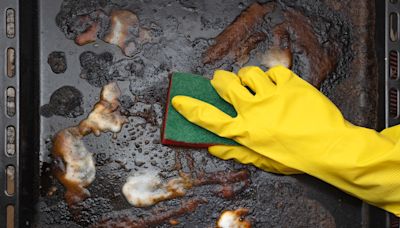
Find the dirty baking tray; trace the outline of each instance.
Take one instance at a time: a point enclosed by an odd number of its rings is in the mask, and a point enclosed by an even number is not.
[[[260,33],[242,44],[245,49],[229,51],[227,56],[212,56],[208,50],[220,41],[212,39],[219,34],[254,1],[187,1],[66,0],[20,1],[0,0],[0,45],[1,91],[0,147],[4,148],[0,160],[3,173],[0,177],[0,189],[4,189],[0,197],[0,227],[84,227],[108,220],[121,221],[126,218],[160,227],[168,227],[176,223],[175,227],[212,227],[222,211],[227,209],[250,208],[249,218],[255,227],[371,227],[398,226],[396,219],[381,210],[366,204],[324,183],[306,175],[282,176],[263,172],[253,167],[241,165],[231,161],[223,161],[209,155],[206,151],[162,146],[159,139],[169,74],[175,71],[191,72],[211,77],[213,70],[218,68],[237,70],[243,63],[261,65],[262,54],[271,43],[274,26],[287,21],[287,31],[293,44],[293,70],[300,75],[311,75],[311,81],[339,107],[347,119],[356,124],[377,129],[398,123],[398,21],[397,10],[400,5],[391,1],[336,1],[330,0],[312,1],[279,1],[279,12],[263,17],[265,23],[256,29]],[[57,131],[77,124],[86,117],[99,98],[101,86],[116,80],[122,92],[121,103],[130,119],[116,139],[107,133],[97,137],[90,135],[83,142],[94,155],[97,171],[95,180],[88,189],[92,196],[79,205],[79,210],[69,209],[64,199],[65,188],[52,176],[51,139]],[[193,187],[184,197],[162,202],[150,208],[135,208],[128,204],[121,192],[121,188],[130,173],[158,169],[165,178],[177,176],[179,171],[197,173],[224,178],[241,171],[250,174],[232,185],[233,195],[228,200],[219,194],[221,183]],[[140,28],[146,28],[153,41],[135,43],[135,49],[110,44],[106,37],[108,17],[113,11],[122,9],[136,13]],[[329,46],[326,78],[315,78],[320,71],[314,69],[304,49],[317,50],[310,40]],[[200,198],[208,200],[189,213],[178,213],[181,203],[192,202]],[[79,36],[89,28],[93,18],[99,22],[97,37]],[[311,39],[294,38],[299,28],[312,31]],[[303,26],[293,27],[293,18],[301,18],[296,22]],[[208,52],[208,65],[202,62]],[[259,2],[264,5],[272,1]],[[292,22],[286,18],[292,15]]]

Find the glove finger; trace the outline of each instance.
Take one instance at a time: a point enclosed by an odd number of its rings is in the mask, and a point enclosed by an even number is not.
[[[271,81],[269,77],[266,76],[265,72],[262,71],[259,67],[249,66],[250,67],[245,67],[239,70],[238,75],[241,80],[242,84],[246,85],[247,86],[252,90],[254,91],[256,95],[260,95],[265,96],[266,94],[270,94],[274,93],[276,89],[276,85]]]
[[[284,67],[280,65],[270,68],[266,73],[267,77],[273,82],[277,85],[281,85],[285,83],[295,76],[295,75],[292,71],[287,68]]]
[[[381,134],[387,137],[395,142],[399,141],[400,139],[400,125],[398,125],[391,127],[387,128],[382,131],[381,130]]]
[[[242,85],[240,80],[238,76],[232,72],[220,70],[215,71],[213,79],[211,81],[212,85],[220,96],[226,101],[234,106],[238,112],[242,105],[238,105],[244,101],[249,101],[255,97]]]
[[[224,160],[233,159],[243,164],[252,164],[257,167],[268,172],[272,172],[274,173],[290,175],[291,174],[300,174],[301,172],[292,168],[286,166],[267,157],[263,156],[252,150],[246,147],[242,146],[235,146],[219,145],[208,147],[208,151],[213,155]]]
[[[226,137],[231,138],[236,136],[234,129],[232,126],[235,120],[230,116],[217,108],[205,102],[186,96],[176,96],[172,98],[172,104],[175,109],[188,120],[193,123],[214,133],[222,137]]]

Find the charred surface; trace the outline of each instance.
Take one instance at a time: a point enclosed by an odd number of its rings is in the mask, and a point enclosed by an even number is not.
[[[230,25],[220,34],[215,39],[215,44],[208,48],[203,59],[203,63],[207,64],[210,63],[212,64],[228,55],[236,59],[243,58],[242,54],[246,54],[246,51],[242,51],[241,49],[245,49],[252,50],[256,45],[259,42],[263,39],[265,35],[261,33],[256,33],[257,27],[261,25],[264,15],[274,10],[275,6],[275,3],[268,3],[264,5],[257,3],[253,3],[235,19],[235,21]]]
[[[110,140],[111,134],[103,134],[98,137],[88,136],[83,140],[89,151],[93,151],[96,165],[96,178],[88,188],[92,196],[79,203],[82,214],[70,211],[64,201],[65,189],[53,178],[43,178],[37,227],[86,227],[109,219],[110,224],[114,219],[131,217],[137,222],[160,215],[164,220],[155,227],[170,227],[169,220],[161,215],[166,211],[178,209],[182,203],[198,198],[204,198],[208,201],[189,213],[172,216],[179,221],[178,227],[213,227],[223,211],[244,208],[250,209],[247,217],[255,227],[352,227],[360,222],[360,202],[314,179],[304,182],[295,177],[278,176],[230,161],[223,161],[211,156],[204,150],[189,150],[161,146],[159,138],[168,83],[168,74],[175,71],[191,72],[211,78],[215,69],[237,70],[247,61],[246,65],[261,65],[259,57],[273,46],[276,36],[280,47],[291,47],[293,71],[305,78],[310,70],[310,57],[305,55],[307,49],[300,45],[302,31],[294,30],[296,26],[286,22],[289,12],[297,13],[312,31],[317,50],[336,51],[334,66],[321,85],[321,90],[336,104],[351,122],[365,126],[376,126],[376,73],[375,56],[372,50],[374,21],[373,4],[369,1],[298,0],[294,1],[277,1],[277,7],[267,15],[249,36],[241,39],[246,43],[212,64],[202,64],[203,57],[209,47],[216,45],[215,38],[256,1],[186,1],[68,0],[50,1],[41,12],[41,17],[50,19],[43,22],[42,40],[43,54],[42,69],[48,69],[47,55],[55,50],[64,52],[68,60],[68,75],[57,77],[50,71],[41,77],[41,104],[47,104],[53,92],[64,85],[74,85],[82,94],[82,106],[87,116],[98,99],[99,87],[110,81],[118,81],[122,91],[121,104],[124,114],[129,115],[129,123],[122,130],[118,137]],[[193,174],[193,179],[202,179],[214,174],[228,175],[236,170],[249,170],[248,180],[226,183],[195,186],[182,198],[161,202],[152,208],[134,208],[124,198],[120,191],[128,176],[140,171],[159,170],[162,178],[167,179],[178,176],[180,171]],[[113,10],[128,10],[137,16],[140,28],[149,29],[153,41],[142,45],[140,50],[128,59],[118,47],[101,41],[109,31],[111,22],[110,15]],[[41,157],[43,162],[48,162],[49,146],[48,140],[60,129],[77,125],[81,119],[67,119],[55,115],[41,120]],[[191,158],[177,156],[182,168],[174,169],[176,153],[189,154]],[[289,35],[275,36],[273,32],[280,24]],[[47,163],[43,163],[44,175],[49,175],[46,171]],[[75,43],[77,36],[83,45],[79,46]],[[85,52],[85,58],[78,57]],[[243,59],[236,56],[249,56]],[[85,79],[78,77],[81,73]]]
[[[79,90],[74,87],[70,86],[64,86],[54,91],[50,98],[49,103],[42,106],[40,110],[40,114],[45,117],[51,117],[52,115],[56,115],[70,118],[74,118],[79,116],[83,114],[84,112],[82,105],[83,105],[83,95]]]
[[[277,58],[275,53],[280,49],[281,56],[285,58],[283,62],[288,66],[292,66],[292,58],[294,58],[293,66],[294,70],[298,72],[300,76],[318,88],[320,87],[322,82],[335,71],[340,58],[347,60],[350,55],[348,44],[350,38],[348,34],[349,26],[345,24],[344,19],[340,15],[318,14],[321,9],[313,8],[302,9],[301,6],[297,7],[292,3],[284,4],[273,3],[269,2],[264,4],[255,3],[251,5],[244,11],[221,33],[214,39],[216,43],[208,47],[204,57],[203,62],[213,64],[217,61],[226,58],[227,60],[231,59],[241,66],[245,64],[249,61],[251,51],[255,49],[259,44],[268,50],[261,58],[261,64],[270,66],[271,58]],[[265,20],[259,20],[262,16]],[[267,59],[267,65],[263,62]]]
[[[97,228],[122,228],[126,227],[135,228],[141,228],[152,227],[164,223],[172,218],[181,216],[185,214],[193,212],[202,204],[208,203],[203,199],[194,199],[183,203],[179,208],[166,210],[164,212],[156,211],[146,218],[137,218],[135,219],[131,218],[137,216],[122,216],[120,215],[116,218],[107,218],[102,220],[96,224],[90,227]]]
[[[79,57],[82,69],[80,77],[86,80],[90,84],[96,87],[101,87],[107,84],[112,81],[114,76],[116,72],[109,72],[112,65],[113,57],[112,53],[106,52],[102,53],[98,55],[92,52],[88,51],[82,53]]]
[[[67,38],[74,40],[76,44],[81,46],[94,42],[99,39],[111,44],[116,45],[120,48],[125,56],[132,57],[142,51],[142,47],[147,43],[151,42],[158,37],[159,30],[156,28],[145,28],[141,27],[139,20],[136,14],[130,10],[114,8],[111,4],[107,6],[107,1],[100,3],[91,4],[88,8],[84,9],[75,7],[77,6],[86,4],[75,1],[75,5],[71,5],[67,2],[56,17],[56,22],[59,28],[63,31]]]
[[[312,27],[312,24],[307,17],[298,12],[289,9],[284,14],[286,21],[275,28],[277,32],[273,35],[279,35],[284,28],[286,31],[293,30],[292,47],[296,59],[300,60],[295,63],[294,68],[300,69],[302,77],[307,81],[316,87],[319,88],[321,84],[334,70],[338,61],[337,59],[341,50],[335,40],[328,40],[323,42],[329,42],[329,44],[320,44],[316,35]]]
[[[67,63],[65,53],[63,52],[53,51],[55,52],[51,52],[48,57],[48,61],[47,61],[53,72],[57,74],[63,73],[66,71],[67,67]]]
[[[103,33],[108,29],[109,21],[101,21],[101,18],[105,18],[99,16],[100,11],[97,10],[101,9],[105,9],[105,11],[108,11],[110,6],[114,5],[111,0],[93,1],[87,1],[74,0],[70,1],[64,1],[61,7],[62,9],[57,15],[55,19],[57,25],[65,35],[69,39],[76,39],[80,34],[84,33],[92,26],[94,21],[103,22],[101,27],[103,31],[99,33],[101,34]]]
[[[93,86],[97,87],[101,87],[105,85],[114,80],[125,81],[129,79],[135,80],[139,87],[143,87],[142,85],[147,79],[143,77],[144,71],[144,65],[143,60],[137,58],[131,59],[122,59],[115,61],[113,55],[109,52],[104,52],[99,54],[89,51],[81,53],[79,58],[81,66],[81,70],[80,77],[86,81]]]
[[[117,84],[114,82],[104,86],[101,92],[100,99],[94,106],[88,117],[80,122],[79,125],[66,128],[58,131],[53,138],[52,152],[53,162],[53,172],[55,177],[63,184],[66,189],[65,196],[65,200],[70,208],[75,208],[77,204],[91,196],[87,188],[94,180],[96,171],[92,152],[88,151],[83,142],[83,138],[89,134],[93,133],[94,135],[99,136],[101,132],[111,132],[115,134],[121,131],[122,126],[128,121],[126,117],[121,115],[119,99],[121,92]]]

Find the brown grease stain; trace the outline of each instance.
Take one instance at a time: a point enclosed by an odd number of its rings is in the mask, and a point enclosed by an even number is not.
[[[253,33],[258,25],[262,23],[265,14],[273,11],[275,7],[275,3],[260,4],[256,2],[252,4],[237,17],[226,29],[215,38],[216,43],[208,48],[203,59],[203,64],[212,64],[228,55],[235,58],[235,59],[244,57],[238,55],[246,54],[255,47],[257,43],[261,41],[263,36],[261,34],[255,35]]]
[[[91,228],[123,228],[127,227],[132,228],[141,228],[150,227],[161,224],[170,219],[181,216],[188,213],[193,212],[202,204],[208,203],[206,199],[191,199],[189,201],[183,202],[179,208],[175,209],[168,209],[163,212],[155,211],[151,216],[144,218],[133,218],[129,216],[126,216],[118,218],[106,218],[91,226]]]
[[[66,188],[65,199],[69,207],[74,207],[72,206],[82,201],[90,196],[90,192],[85,188],[91,184],[91,183],[80,182],[72,181],[66,178],[66,166],[64,157],[69,155],[71,152],[71,146],[66,143],[68,143],[67,138],[72,137],[77,140],[82,140],[82,138],[91,133],[93,133],[97,136],[102,132],[111,130],[109,129],[102,129],[100,125],[95,121],[91,121],[90,118],[91,114],[97,112],[106,117],[100,121],[106,120],[111,121],[121,127],[125,123],[128,121],[125,117],[121,116],[119,109],[120,105],[118,99],[120,95],[120,91],[117,84],[111,83],[102,88],[100,101],[96,103],[92,111],[87,118],[83,120],[76,126],[60,130],[53,138],[52,157],[53,155],[53,171],[55,176],[64,186]]]
[[[309,20],[309,19],[299,12],[291,9],[289,9],[283,13],[286,19],[285,22],[277,26],[274,30],[278,31],[282,31],[292,29],[295,34],[294,45],[304,52],[305,56],[308,60],[309,64],[309,73],[302,75],[304,79],[316,87],[319,88],[321,84],[334,69],[337,63],[338,51],[336,47],[332,47],[328,50],[321,46],[316,36]]]

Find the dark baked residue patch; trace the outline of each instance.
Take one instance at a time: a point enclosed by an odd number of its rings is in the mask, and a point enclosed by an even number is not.
[[[109,73],[113,60],[113,56],[110,52],[106,52],[98,54],[88,51],[81,53],[79,58],[82,69],[81,72],[80,77],[87,80],[88,83],[96,87],[101,87],[107,84],[112,81],[114,75]]]
[[[144,65],[143,61],[139,58],[130,58],[122,59],[115,61],[113,55],[109,52],[104,52],[99,54],[89,51],[84,51],[79,57],[81,66],[81,70],[80,77],[84,79],[93,86],[97,87],[101,87],[115,80],[124,81],[138,76],[143,77]]]
[[[134,101],[130,96],[126,95],[122,95],[119,100],[120,100],[120,101],[122,108],[126,110],[127,109],[131,108],[135,103]]]
[[[66,57],[64,52],[54,51],[48,55],[48,63],[52,71],[57,74],[63,73],[65,72],[67,68],[67,64]]]
[[[63,1],[59,12],[56,17],[56,24],[68,39],[75,39],[79,35],[87,30],[92,24],[94,19],[101,23],[100,29],[107,30],[108,26],[107,20],[100,20],[104,18],[99,18],[97,11],[101,9],[105,12],[109,12],[111,7],[116,6],[109,0],[91,1],[71,0],[69,1]],[[100,31],[100,34],[102,34],[106,31]]]
[[[51,95],[49,103],[44,105],[40,109],[40,114],[45,117],[50,117],[54,115],[62,116],[70,118],[74,118],[83,114],[84,110],[82,106],[83,103],[82,94],[79,90],[74,87],[70,86],[64,86],[54,91],[52,95]]]

